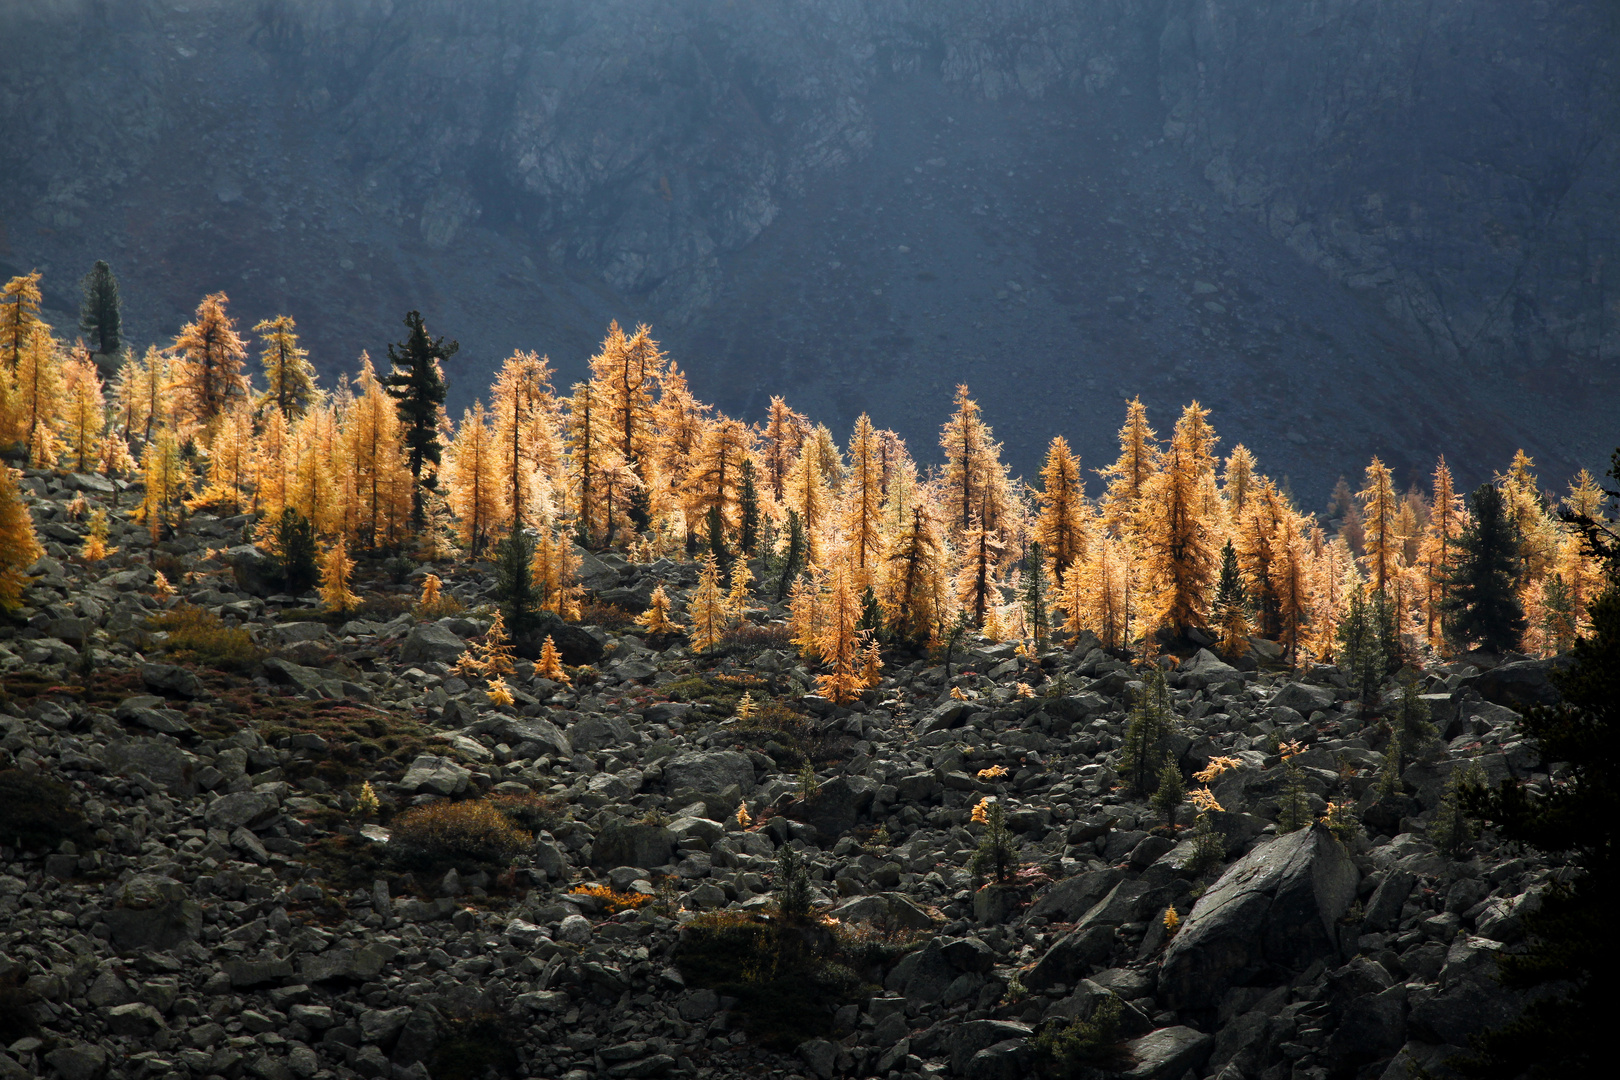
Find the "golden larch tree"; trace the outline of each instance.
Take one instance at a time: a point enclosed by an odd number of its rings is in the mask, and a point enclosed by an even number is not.
[[[1127,419],[1119,434],[1120,455],[1112,465],[1102,470],[1101,475],[1107,479],[1107,487],[1101,503],[1103,526],[1116,535],[1123,535],[1129,532],[1134,522],[1144,487],[1152,476],[1157,474],[1162,453],[1156,434],[1148,423],[1146,409],[1138,397],[1127,403]]]
[[[99,462],[101,442],[106,425],[105,402],[98,370],[87,352],[76,355],[66,366],[64,375],[66,387],[61,415],[61,431],[65,465],[73,471],[83,473],[95,470]]]
[[[847,559],[838,559],[831,569],[823,602],[817,651],[830,672],[816,678],[818,691],[838,705],[844,705],[858,697],[865,685],[861,670],[861,642],[857,632],[862,605]]]
[[[289,499],[294,455],[286,416],[277,409],[266,412],[255,449],[254,462],[254,498],[256,511],[261,522],[273,522],[279,518]]]
[[[462,543],[475,558],[493,538],[494,532],[508,517],[502,486],[502,462],[498,461],[494,439],[482,402],[477,402],[472,409],[467,410],[445,455],[444,478],[447,500],[453,513],[457,515],[458,534]]]
[[[141,360],[130,356],[120,368],[117,393],[126,433],[131,437],[137,437],[144,443],[150,441],[154,429],[166,423],[170,417],[172,403],[169,399],[170,357],[155,346],[149,346]]]
[[[172,428],[164,427],[158,431],[143,453],[142,464],[145,487],[144,499],[138,511],[138,519],[146,523],[154,542],[172,534],[189,476],[180,454],[179,440]]]
[[[570,619],[578,617],[575,607],[580,589],[576,582],[575,576],[579,562],[567,537],[555,529],[542,527],[537,532],[534,554],[531,561],[531,575],[541,598],[541,609],[555,613],[559,618]]]
[[[1143,605],[1147,620],[1180,634],[1205,623],[1216,574],[1219,548],[1224,538],[1223,521],[1212,496],[1215,490],[1213,443],[1216,439],[1207,424],[1208,411],[1194,401],[1187,406],[1174,429],[1169,450],[1164,454],[1162,467],[1142,484],[1137,520],[1143,570],[1149,591]]]
[[[595,535],[598,516],[597,500],[602,456],[608,448],[604,434],[603,414],[594,382],[588,381],[574,384],[568,407],[566,430],[567,459],[566,474],[574,514],[586,543]]]
[[[1434,474],[1428,526],[1419,553],[1423,578],[1423,600],[1422,605],[1427,641],[1438,646],[1443,640],[1442,603],[1456,545],[1466,519],[1462,498],[1455,492],[1452,474],[1443,456],[1438,459]]]
[[[718,561],[711,552],[705,555],[698,585],[688,602],[687,615],[690,625],[688,640],[695,651],[702,652],[712,648],[723,636],[727,623],[725,596],[721,586]]]
[[[862,590],[873,584],[877,569],[882,564],[882,514],[884,476],[880,440],[868,416],[863,412],[858,418],[850,441],[848,479],[844,502],[843,525],[847,554],[855,572],[855,587]]]
[[[778,502],[785,500],[787,479],[805,436],[811,431],[806,416],[791,409],[780,396],[772,396],[763,434],[763,453],[765,473],[773,498]]]
[[[491,420],[505,507],[515,527],[533,527],[553,516],[552,501],[561,449],[557,426],[557,401],[551,382],[552,370],[548,361],[532,352],[518,352],[504,362],[492,388]]]
[[[26,446],[29,463],[36,468],[50,467],[57,461],[57,432],[63,405],[63,362],[57,344],[42,323],[33,327],[24,346],[16,372],[16,389],[13,406],[18,437]]]
[[[38,540],[31,515],[23,500],[18,483],[18,473],[0,464],[0,609],[13,610],[20,606],[28,581],[27,570],[46,554]]]
[[[1071,566],[1085,558],[1087,552],[1086,509],[1080,463],[1062,436],[1052,439],[1040,476],[1042,487],[1038,494],[1039,506],[1033,538],[1040,543],[1049,563],[1054,579],[1061,579]]]
[[[1223,476],[1222,493],[1226,501],[1229,516],[1234,523],[1242,518],[1255,486],[1256,462],[1252,453],[1242,444],[1237,444],[1225,461]]]
[[[654,463],[657,477],[646,494],[651,517],[668,520],[685,513],[687,500],[683,488],[693,468],[708,425],[707,414],[712,407],[699,402],[691,392],[684,374],[671,363],[662,375],[660,394],[654,409],[655,429]]]
[[[288,500],[322,535],[347,534],[344,519],[344,487],[339,480],[347,472],[346,443],[339,429],[336,407],[330,403],[319,402],[309,406],[298,417],[291,433],[291,443],[294,449]]]
[[[294,319],[287,315],[281,315],[257,323],[252,329],[261,337],[261,362],[268,389],[259,397],[259,408],[276,407],[290,422],[318,399],[315,371],[308,359],[308,351],[299,345]]]
[[[321,561],[319,594],[328,609],[338,613],[347,613],[359,606],[360,598],[351,590],[350,581],[354,566],[353,560],[348,556],[346,539],[340,537],[327,548]]]
[[[991,533],[1001,532],[1008,499],[1006,476],[1000,458],[1000,444],[995,442],[990,427],[984,423],[980,407],[965,384],[957,386],[954,400],[955,410],[944,426],[939,440],[947,458],[941,482],[945,501],[951,510],[949,533],[953,538],[959,538],[975,527],[975,520]]]
[[[211,441],[214,424],[233,399],[248,395],[248,384],[242,369],[248,348],[225,309],[229,298],[222,292],[206,296],[198,307],[194,321],[184,325],[174,345],[178,355],[171,368],[172,388],[178,420],[189,430],[202,429],[204,443]]]
[[[1399,532],[1399,499],[1395,491],[1391,470],[1375,455],[1366,471],[1364,488],[1358,493],[1363,509],[1363,557],[1374,591],[1381,595],[1387,595],[1389,585],[1401,567],[1404,539]]]
[[[392,542],[402,534],[411,511],[413,489],[402,436],[402,424],[393,401],[387,394],[367,355],[363,353],[352,405],[345,411],[342,426],[346,445],[344,456],[350,474],[345,486],[353,507],[345,516],[350,523],[349,531],[362,547],[375,549]]]
[[[653,446],[655,396],[667,360],[645,324],[639,326],[627,337],[615,321],[610,327],[599,354],[590,360],[592,381],[596,388],[606,443],[618,452],[628,466],[645,481],[640,465]]]
[[[804,533],[807,560],[818,564],[822,559],[823,535],[827,529],[831,515],[831,497],[824,479],[824,473],[819,459],[824,447],[813,433],[806,435],[801,445],[800,452],[790,472],[787,484],[788,507],[797,512]]]
[[[43,325],[39,312],[43,294],[40,289],[41,271],[36,271],[9,279],[0,293],[0,361],[9,372],[15,373],[21,360],[22,353],[35,329]]]
[[[207,455],[208,482],[193,503],[193,507],[208,506],[228,509],[233,514],[243,507],[245,493],[251,485],[255,469],[254,448],[255,444],[251,408],[246,400],[238,400],[219,418],[213,443]]]
[[[919,644],[934,639],[944,618],[944,549],[929,508],[919,502],[910,508],[909,521],[896,537],[888,558],[889,580],[887,592],[892,613],[889,626],[898,637]]]
[[[752,433],[747,426],[736,420],[722,416],[708,424],[684,485],[687,495],[688,531],[700,530],[710,512],[718,512],[723,526],[729,533],[739,524],[739,499],[744,461],[752,455]]]

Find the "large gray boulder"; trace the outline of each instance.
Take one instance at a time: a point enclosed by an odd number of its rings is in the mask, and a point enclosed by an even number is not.
[[[165,739],[139,737],[115,740],[107,745],[101,755],[109,771],[116,775],[127,777],[143,775],[170,795],[187,796],[195,794],[197,787],[194,776],[198,762],[192,755]]]
[[[166,951],[195,938],[201,928],[202,912],[183,884],[169,877],[151,874],[138,874],[121,887],[113,905],[104,914],[114,948],[126,953]]]
[[[672,795],[685,790],[702,794],[721,793],[732,785],[738,785],[745,794],[752,790],[754,783],[754,770],[752,760],[745,754],[734,751],[705,751],[684,753],[671,758],[664,764],[663,773],[666,789]]]
[[[448,757],[424,754],[417,756],[399,783],[409,793],[426,793],[451,797],[467,789],[470,782],[471,772]]]
[[[541,718],[518,718],[498,715],[490,720],[477,722],[471,729],[476,734],[491,734],[515,749],[528,742],[539,746],[544,753],[563,758],[571,758],[574,753],[573,741],[551,721]]]
[[[1209,1056],[1215,1042],[1215,1036],[1184,1026],[1172,1026],[1151,1032],[1127,1043],[1130,1056],[1135,1063],[1124,1075],[1129,1080],[1177,1080],[1190,1070],[1195,1072]]]
[[[649,869],[662,866],[671,861],[675,840],[674,833],[661,825],[616,823],[607,825],[598,833],[592,844],[592,865],[602,868],[628,866]]]
[[[788,811],[788,818],[814,826],[822,845],[829,845],[856,827],[862,817],[870,808],[875,796],[876,784],[862,776],[838,776],[821,785],[813,797],[795,803]]]
[[[1159,974],[1159,996],[1172,1009],[1203,1009],[1216,1007],[1228,986],[1264,979],[1277,980],[1307,967],[1313,960],[1337,955],[1337,922],[1355,899],[1360,875],[1341,844],[1322,826],[1311,826],[1262,845],[1232,865],[1198,901],[1165,952]]]
[[[1196,654],[1180,666],[1179,671],[1182,677],[1182,686],[1200,688],[1242,680],[1242,674],[1234,667],[1226,663],[1207,649],[1200,648]]]
[[[1292,709],[1307,718],[1315,711],[1331,708],[1336,699],[1332,688],[1292,682],[1282,687],[1272,698],[1269,703],[1273,707],[1284,707]]]
[[[255,827],[269,820],[279,810],[279,801],[274,794],[268,791],[246,791],[231,793],[215,798],[204,811],[204,819],[210,827],[229,831],[238,827]]]
[[[1556,704],[1561,698],[1561,693],[1549,678],[1554,672],[1571,667],[1572,661],[1566,657],[1507,663],[1462,680],[1458,689],[1472,687],[1487,701],[1521,711],[1534,706]]]
[[[406,663],[439,662],[448,664],[456,661],[466,649],[465,641],[439,622],[417,626],[412,629],[401,646],[401,662]]]

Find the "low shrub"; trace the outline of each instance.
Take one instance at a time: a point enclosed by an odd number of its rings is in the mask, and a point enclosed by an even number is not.
[[[35,850],[52,851],[65,839],[81,844],[90,840],[90,829],[70,789],[51,779],[14,769],[0,771],[0,843]]]
[[[188,604],[181,604],[148,620],[149,629],[168,633],[164,647],[173,659],[192,662],[225,670],[245,670],[260,658],[261,652],[245,629],[226,625],[219,617],[204,609]]]
[[[646,894],[631,892],[620,892],[607,885],[583,885],[571,890],[571,895],[591,897],[599,905],[604,914],[611,916],[630,910],[636,910],[652,902],[654,898]]]
[[[577,622],[586,625],[593,625],[609,630],[622,630],[636,624],[636,614],[624,606],[612,603],[606,603],[594,600],[588,600],[581,605]]]
[[[515,824],[486,798],[459,802],[436,802],[407,810],[393,820],[388,848],[389,857],[405,868],[435,873],[453,869],[503,868],[532,845],[534,837]]]
[[[724,632],[712,653],[718,655],[754,654],[767,649],[790,651],[794,649],[792,633],[785,623],[758,624],[744,620],[737,623]]]
[[[488,797],[488,801],[502,814],[515,824],[531,833],[554,832],[568,817],[568,805],[566,801],[554,796],[542,796],[531,794],[495,794]]]
[[[1049,1065],[1050,1074],[1063,1080],[1078,1080],[1095,1074],[1096,1070],[1121,1071],[1130,1065],[1130,1056],[1121,1038],[1120,1027],[1123,1008],[1118,996],[1111,996],[1097,1004],[1089,1018],[1049,1024],[1038,1033],[1033,1044],[1039,1058]]]

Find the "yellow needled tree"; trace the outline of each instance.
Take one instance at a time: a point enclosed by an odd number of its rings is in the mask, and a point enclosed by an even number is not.
[[[251,406],[244,400],[238,400],[219,418],[213,443],[208,454],[208,484],[189,505],[194,509],[204,506],[220,508],[232,513],[240,512],[244,502],[244,493],[251,484],[254,471],[254,438]]]
[[[973,625],[983,628],[987,626],[987,615],[993,614],[1000,601],[996,586],[999,558],[1003,551],[1003,546],[991,531],[983,526],[975,516],[961,538],[962,560],[956,583],[956,598],[959,606]]]
[[[1162,454],[1155,431],[1148,425],[1146,409],[1138,397],[1127,403],[1127,419],[1119,434],[1121,454],[1114,464],[1100,472],[1109,481],[1101,503],[1103,524],[1107,530],[1117,536],[1126,536],[1134,526],[1144,486],[1159,471],[1159,461]]]
[[[352,492],[353,506],[345,516],[360,547],[372,549],[392,544],[402,537],[411,513],[414,487],[405,452],[401,421],[395,404],[376,375],[368,355],[363,354],[353,402],[343,415],[344,456],[351,477],[344,484],[346,492]]]
[[[830,574],[823,603],[821,625],[817,651],[831,672],[816,677],[818,691],[838,705],[844,705],[858,697],[867,684],[862,673],[862,641],[857,628],[861,618],[862,604],[851,573],[848,558],[836,559]]]
[[[806,436],[801,445],[799,456],[790,471],[787,484],[788,506],[797,513],[805,537],[805,556],[809,563],[820,563],[823,551],[823,537],[829,525],[831,499],[824,479],[820,459],[824,446],[813,433]]]
[[[338,419],[335,406],[325,403],[310,405],[298,418],[290,439],[295,452],[287,500],[323,535],[346,534],[342,503],[343,486],[339,480],[346,470],[345,453],[347,448],[338,428]]]
[[[119,371],[117,395],[126,433],[130,438],[139,438],[142,444],[150,441],[154,429],[169,421],[172,403],[169,398],[170,358],[155,346],[149,346],[141,360],[131,357],[124,362]]]
[[[1222,493],[1226,501],[1228,514],[1233,523],[1240,521],[1254,492],[1255,486],[1256,463],[1253,455],[1243,444],[1237,444],[1225,462]]]
[[[203,443],[211,442],[215,423],[235,398],[247,396],[249,387],[242,370],[247,351],[246,342],[236,333],[234,322],[226,313],[227,295],[222,292],[206,296],[197,309],[195,320],[183,327],[175,343],[178,356],[172,367],[172,387],[176,412],[185,432],[201,430]]]
[[[805,572],[794,580],[790,589],[788,626],[792,642],[798,649],[802,658],[809,660],[818,659],[823,621],[822,589],[823,573],[812,563]]]
[[[849,560],[854,572],[854,586],[858,591],[872,586],[883,557],[881,532],[884,477],[880,440],[868,416],[863,412],[858,419],[850,442],[848,480],[844,499],[843,530]]]
[[[564,619],[577,618],[576,601],[580,590],[575,580],[578,560],[567,537],[550,528],[542,527],[538,531],[531,567],[531,576],[541,597],[540,607]]]
[[[295,323],[289,315],[279,315],[272,319],[263,320],[252,328],[261,337],[261,361],[268,388],[258,399],[259,408],[276,407],[290,422],[318,399],[314,369],[308,359],[308,352],[299,345]]]
[[[1399,499],[1394,489],[1391,471],[1375,455],[1365,473],[1366,486],[1357,494],[1363,504],[1363,558],[1375,592],[1387,596],[1389,585],[1398,573],[1403,561],[1404,539],[1398,529]]]
[[[1292,512],[1282,515],[1273,539],[1273,547],[1277,556],[1273,577],[1276,584],[1280,630],[1279,638],[1292,662],[1297,666],[1301,660],[1301,647],[1307,626],[1311,604],[1312,569],[1308,544],[1302,532],[1300,518]]]
[[[62,411],[62,439],[64,446],[64,465],[75,472],[86,473],[95,470],[99,465],[100,448],[106,423],[105,403],[100,379],[96,366],[87,353],[81,353],[68,362],[65,372],[66,389]]]
[[[574,385],[568,407],[566,430],[567,459],[566,474],[572,509],[577,520],[582,543],[589,545],[596,536],[599,516],[598,502],[601,459],[607,448],[602,412],[594,382],[582,382]]]
[[[492,538],[493,532],[507,517],[500,466],[496,458],[496,449],[482,402],[476,402],[474,408],[466,411],[454,439],[445,453],[444,479],[447,501],[458,519],[458,534],[463,545],[476,558]]]
[[[1121,649],[1129,639],[1128,590],[1129,579],[1128,545],[1120,539],[1105,536],[1099,539],[1084,562],[1073,565],[1062,579],[1062,596],[1067,615],[1064,630],[1075,636],[1087,631],[1095,634],[1105,649]]]
[[[605,441],[644,482],[647,478],[640,465],[653,449],[655,395],[667,360],[646,325],[639,325],[628,338],[615,321],[610,327],[600,353],[590,361],[592,380],[597,392]]]
[[[137,519],[147,524],[154,543],[172,534],[188,478],[188,471],[180,455],[179,441],[171,427],[160,428],[146,448],[142,460],[145,488],[144,499],[137,513]]]
[[[57,345],[44,324],[36,324],[24,345],[16,372],[16,392],[14,398],[14,411],[18,436],[27,448],[29,464],[40,469],[54,465],[57,458],[57,429],[63,404],[62,361]]]
[[[765,475],[773,497],[779,503],[785,500],[788,476],[810,427],[806,416],[791,409],[780,396],[773,396],[763,434]]]
[[[254,458],[254,479],[255,507],[261,523],[261,530],[271,528],[289,502],[292,466],[295,459],[285,416],[278,410],[270,410],[265,415]]]
[[[1000,459],[1000,444],[994,441],[991,429],[983,421],[980,408],[964,384],[957,387],[954,401],[955,410],[942,429],[940,443],[947,457],[941,480],[944,501],[951,512],[947,533],[957,541],[978,524],[992,534],[1000,535],[1008,502],[1006,473]]]
[[[27,570],[46,553],[37,538],[30,512],[23,501],[17,481],[18,474],[8,467],[0,466],[0,609],[10,611],[20,606],[24,590],[28,583]]]
[[[1436,647],[1443,643],[1442,607],[1446,594],[1446,585],[1457,543],[1466,519],[1462,498],[1455,493],[1452,475],[1442,455],[1438,460],[1433,480],[1429,522],[1420,550],[1423,595],[1422,606],[1427,640]]]
[[[1168,452],[1163,457],[1162,468],[1142,485],[1137,530],[1148,594],[1143,607],[1150,624],[1164,626],[1177,635],[1205,624],[1218,566],[1218,551],[1225,534],[1214,495],[1215,487],[1213,445],[1216,438],[1207,424],[1208,411],[1195,401],[1189,404],[1176,424]]]
[[[8,372],[15,373],[21,361],[22,354],[33,331],[43,325],[39,313],[42,297],[40,286],[41,272],[35,271],[9,279],[0,293],[0,361]]]
[[[699,582],[687,604],[687,614],[690,624],[688,639],[694,651],[702,652],[712,648],[723,636],[727,623],[725,597],[721,587],[718,562],[713,553],[705,555]]]
[[[1234,541],[1240,567],[1244,574],[1257,620],[1259,635],[1275,639],[1280,634],[1278,590],[1275,573],[1277,558],[1274,541],[1281,518],[1290,511],[1270,478],[1258,477],[1254,495],[1246,502],[1246,510],[1236,524]]]
[[[513,527],[533,527],[553,516],[552,502],[561,450],[557,424],[557,400],[550,381],[552,370],[547,360],[532,352],[518,352],[506,360],[492,388],[491,415],[495,448],[504,495],[503,501]]]
[[[752,432],[739,421],[722,416],[707,425],[691,471],[686,478],[688,530],[697,528],[714,513],[718,513],[725,533],[732,533],[740,523],[739,500],[744,461],[752,455]]]
[[[1061,579],[1071,566],[1085,558],[1087,550],[1086,510],[1080,464],[1063,436],[1052,439],[1041,474],[1042,488],[1039,494],[1039,508],[1033,538],[1040,543],[1048,559],[1054,578]]]
[[[888,593],[893,614],[890,621],[891,630],[899,638],[920,645],[935,638],[944,619],[945,590],[944,585],[944,550],[929,508],[919,503],[912,506],[908,524],[897,536],[888,559],[889,573]]]
[[[669,602],[663,583],[659,583],[655,588],[650,598],[648,608],[636,618],[637,623],[644,628],[649,636],[662,637],[680,632],[684,627],[672,619]]]
[[[360,606],[360,598],[350,589],[350,580],[354,566],[353,560],[348,556],[346,540],[340,537],[328,547],[321,564],[319,593],[327,609],[344,615]]]

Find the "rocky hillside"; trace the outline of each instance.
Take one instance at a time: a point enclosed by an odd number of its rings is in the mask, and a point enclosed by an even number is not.
[[[960,0],[868,4],[844,0],[637,3],[264,0],[259,3],[56,0],[1,11],[0,138],[13,157],[0,198],[0,271],[45,266],[61,307],[72,307],[72,281],[100,256],[127,277],[131,328],[142,342],[174,332],[202,293],[224,288],[253,319],[288,310],[300,320],[329,375],[383,344],[374,332],[414,306],[463,343],[477,383],[514,347],[582,357],[609,316],[659,324],[703,394],[735,413],[760,409],[740,371],[781,368],[774,388],[844,424],[877,401],[894,412],[876,419],[924,446],[933,440],[909,415],[939,412],[957,380],[986,395],[1008,375],[1062,390],[1035,402],[1007,387],[997,402],[1014,460],[1031,472],[1049,433],[1066,427],[1089,458],[1104,449],[1121,369],[1155,406],[1243,397],[1255,413],[1247,444],[1300,456],[1300,478],[1326,490],[1331,462],[1376,452],[1405,466],[1439,443],[1455,458],[1500,459],[1520,444],[1561,473],[1599,460],[1608,445],[1585,435],[1616,375],[1616,106],[1613,5],[1271,3],[1264,0]]]
[[[972,638],[951,656],[890,656],[882,683],[848,708],[816,696],[768,598],[756,595],[749,625],[697,656],[678,637],[650,638],[626,617],[661,585],[678,598],[697,580],[693,566],[585,558],[585,621],[550,628],[567,666],[545,677],[519,658],[500,706],[460,660],[485,648],[490,583],[482,565],[390,563],[361,572],[362,608],[342,618],[266,584],[247,519],[198,515],[154,552],[102,478],[27,473],[22,483],[46,548],[21,611],[0,633],[0,1076],[91,1080],[376,1077],[964,1077],[1003,1080],[1107,1064],[1139,1079],[1401,1076],[1516,1012],[1492,965],[1560,868],[1462,832],[1439,851],[1430,839],[1449,779],[1466,766],[1544,787],[1561,775],[1518,736],[1515,710],[1551,694],[1542,662],[1436,668],[1420,675],[1434,736],[1407,739],[1412,761],[1398,777],[1386,760],[1394,687],[1365,719],[1338,669],[1280,670],[1264,642],[1234,667],[1203,651],[1167,663],[1171,725],[1161,744],[1183,778],[1203,771],[1218,809],[1163,811],[1124,791],[1126,718],[1154,680],[1085,640],[1063,640],[1032,658]],[[90,564],[75,557],[91,509],[108,507],[115,554]],[[1013,851],[1003,881],[973,857],[1001,822]],[[1360,824],[1310,825],[1332,803],[1350,803]],[[780,915],[795,880],[809,888],[810,916]],[[430,612],[416,600],[429,572],[446,584]]]

